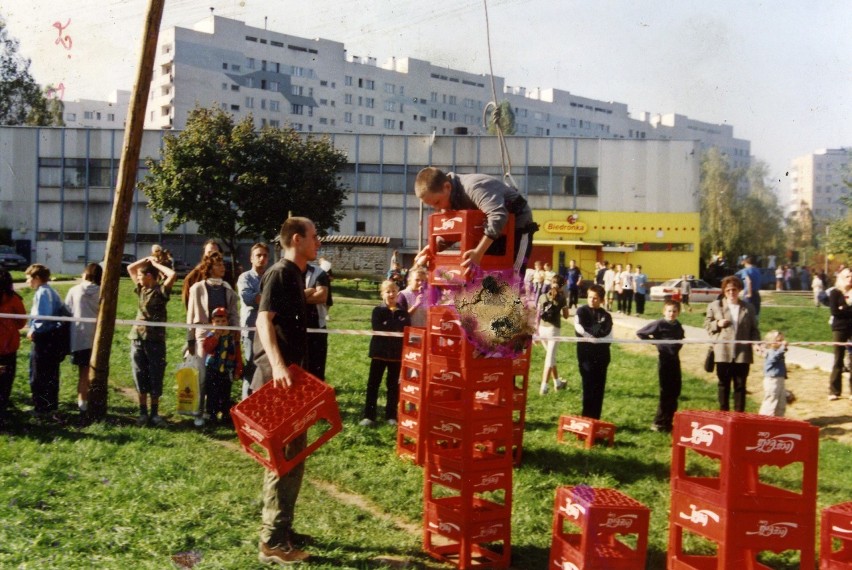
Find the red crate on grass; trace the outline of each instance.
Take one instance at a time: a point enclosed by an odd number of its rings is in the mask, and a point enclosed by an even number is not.
[[[294,384],[288,388],[277,387],[271,380],[231,409],[234,426],[241,444],[245,451],[268,469],[274,471],[280,476],[284,475],[331,438],[343,429],[333,387],[292,364],[289,368]],[[307,433],[309,429],[320,421],[327,423],[328,427],[312,441],[308,442],[304,450],[291,459],[287,459],[284,454],[284,447],[298,436]]]
[[[734,412],[706,411],[680,411],[675,416],[672,441],[671,488],[698,497],[730,510],[774,511],[779,512],[807,511],[815,514],[818,458],[818,428],[805,422],[784,418]],[[798,490],[781,488],[761,478],[761,467],[802,467]],[[687,451],[718,461],[718,476],[701,476],[689,473]]]
[[[422,465],[424,460],[425,446],[423,443],[423,435],[420,426],[419,420],[413,420],[409,418],[405,418],[400,420],[397,430],[397,443],[396,448],[398,457],[412,461],[416,465]]]
[[[852,501],[825,508],[822,512],[821,525],[820,554],[820,570],[847,570],[852,569]],[[833,547],[836,540],[838,548]]]
[[[557,440],[559,443],[563,443],[565,432],[576,434],[577,438],[585,441],[585,448],[590,449],[596,440],[604,440],[608,442],[608,446],[613,446],[616,429],[614,424],[597,419],[580,416],[562,415],[558,423]]]
[[[425,361],[424,352],[426,348],[426,337],[424,329],[415,327],[404,327],[403,341],[402,362],[412,367],[422,369]]]
[[[800,568],[813,568],[815,557],[815,514],[813,510],[788,512],[744,511],[723,508],[716,503],[683,492],[673,491],[671,501],[668,550],[669,568],[686,568],[727,570],[737,568],[770,568],[757,562],[757,555],[764,551],[780,552],[788,550],[798,550],[800,554]],[[684,530],[714,542],[717,546],[716,555],[711,556],[687,552],[684,547]]]
[[[453,457],[442,455],[431,455],[426,463],[425,480],[426,486],[425,499],[430,500],[437,498],[430,493],[430,485],[443,487],[456,492],[463,497],[471,498],[487,493],[502,492],[504,503],[510,505],[512,489],[512,466],[503,460],[502,465],[496,464],[487,464],[483,466],[476,466]]]
[[[566,562],[583,569],[641,569],[645,568],[650,511],[646,506],[614,489],[564,486],[557,488],[554,509],[550,567],[564,568]],[[623,540],[627,535],[635,539],[635,548]]]
[[[507,568],[511,560],[511,515],[505,513],[505,508],[491,504],[487,501],[476,501],[472,504],[464,505],[456,497],[450,499],[425,502],[424,509],[424,550],[431,556],[439,560],[450,563],[463,570],[471,568]]]

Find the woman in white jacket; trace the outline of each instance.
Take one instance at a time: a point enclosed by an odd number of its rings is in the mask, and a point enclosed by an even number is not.
[[[187,324],[201,324],[206,325],[210,323],[210,316],[215,308],[224,307],[228,313],[228,326],[239,326],[238,298],[236,293],[224,279],[226,268],[222,255],[215,252],[204,258],[199,267],[205,279],[191,286],[189,293],[186,318]],[[195,421],[196,426],[204,426],[204,419],[201,412],[204,408],[204,400],[205,392],[203,387],[204,365],[203,342],[208,329],[197,328],[189,330],[191,335],[188,339],[189,353],[199,356],[199,367],[200,401],[199,414]]]
[[[96,322],[88,322],[74,321],[70,329],[70,340],[71,362],[78,367],[78,405],[80,412],[84,414],[87,410],[89,386],[90,363],[96,328]],[[102,267],[96,263],[88,263],[82,274],[82,282],[72,287],[68,292],[65,299],[65,303],[74,318],[97,318],[100,298],[100,287],[103,271]]]

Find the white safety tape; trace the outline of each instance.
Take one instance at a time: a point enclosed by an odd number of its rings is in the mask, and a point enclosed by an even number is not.
[[[612,338],[604,339],[569,336],[543,337],[533,335],[533,340],[552,341],[566,343],[573,343],[584,342],[598,344],[647,344],[654,345],[677,344],[741,344],[764,344],[763,340],[753,341],[742,340],[730,341],[706,339],[662,340],[618,339]],[[125,326],[141,326],[186,329],[249,331],[254,331],[255,327],[223,326],[218,326],[207,324],[194,324],[167,322],[155,322],[117,319],[114,324]],[[322,329],[308,328],[307,331],[311,333],[367,336],[403,337],[405,333],[364,330],[332,329]],[[97,318],[83,318],[52,316],[38,316],[0,313],[0,318],[29,320],[33,319],[49,321],[63,321],[93,323],[97,322]],[[827,341],[787,341],[788,346],[847,346],[851,343]]]

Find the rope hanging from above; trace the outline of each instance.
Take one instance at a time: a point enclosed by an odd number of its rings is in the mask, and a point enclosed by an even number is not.
[[[493,66],[490,33],[490,25],[488,13],[487,0],[483,0],[484,10],[485,10],[487,45],[492,94],[493,100],[487,103],[483,111],[483,127],[488,129],[488,116],[490,111],[493,123],[499,142],[504,182],[517,190],[518,187],[511,173],[511,161],[509,153],[501,123],[502,115],[501,107],[497,100],[496,83],[495,85]]]

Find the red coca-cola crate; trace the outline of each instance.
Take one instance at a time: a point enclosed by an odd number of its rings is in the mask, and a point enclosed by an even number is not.
[[[818,429],[805,422],[790,419],[733,412],[709,411],[683,411],[677,413],[674,420],[671,474],[672,489],[696,496],[728,509],[739,510],[790,512],[795,511],[814,511],[816,498],[818,457]],[[785,488],[771,482],[761,468],[771,466],[788,470],[799,477],[797,488]],[[718,469],[718,476],[707,476],[706,470],[693,472],[689,464],[694,452],[696,460],[709,457]]]
[[[821,523],[820,554],[820,570],[847,570],[852,569],[852,502],[847,502],[825,508],[822,512]],[[837,548],[833,547],[836,542]]]
[[[396,447],[397,455],[402,458],[411,461],[416,465],[422,465],[424,460],[425,446],[423,443],[423,435],[420,426],[420,421],[409,418],[403,418],[397,426],[397,443]]]
[[[284,475],[331,438],[343,429],[333,387],[292,364],[289,368],[293,382],[289,388],[277,387],[271,380],[231,409],[234,426],[243,449],[260,463],[280,476]],[[285,446],[302,434],[307,434],[310,428],[320,422],[325,423],[325,429],[306,445],[305,449],[290,459],[285,457]]]
[[[426,447],[424,456],[428,462],[434,455],[460,462],[467,469],[503,468],[512,464],[512,438],[475,440],[471,438],[466,440],[454,438],[444,434],[424,433],[424,440]]]
[[[514,379],[508,359],[496,358],[479,358],[466,360],[438,354],[430,354],[426,367],[426,372],[425,376],[428,383],[470,390],[501,390],[510,394]]]
[[[650,511],[646,506],[614,489],[564,486],[557,488],[554,509],[550,567],[564,568],[566,562],[574,565],[578,568],[590,568],[637,569],[645,567]],[[627,541],[628,537],[635,541],[635,546],[630,546]]]
[[[403,337],[403,343],[402,360],[404,364],[408,364],[411,367],[422,370],[425,360],[424,355],[426,348],[426,336],[425,329],[414,327],[405,327]]]
[[[516,356],[512,360],[513,372],[516,377],[519,376],[527,378],[529,373],[532,348],[532,343],[530,343],[529,347],[522,353]]]
[[[427,484],[438,485],[457,492],[463,497],[472,498],[479,495],[501,491],[505,502],[511,503],[512,479],[512,466],[504,462],[500,465],[473,466],[456,458],[439,455],[431,455],[426,463],[425,480]],[[436,498],[427,491],[424,496],[430,500]]]
[[[424,504],[424,550],[431,556],[437,559],[454,565],[459,569],[480,568],[508,568],[511,560],[511,515],[505,513],[505,508],[492,505],[485,501],[479,501],[471,505],[462,505],[458,499],[453,498],[448,500],[428,501]]]
[[[815,512],[741,511],[723,508],[716,503],[683,492],[672,491],[669,527],[670,536],[668,554],[670,568],[691,568],[727,570],[733,568],[769,568],[757,563],[757,555],[764,551],[779,552],[790,550],[800,551],[800,568],[813,568],[815,557],[814,535],[815,531]],[[716,556],[688,553],[684,547],[684,531],[706,538],[717,544]]]
[[[590,449],[598,439],[607,441],[610,448],[614,443],[616,428],[614,424],[597,419],[580,416],[562,415],[558,423],[557,440],[560,443],[564,443],[564,433],[574,433],[578,439],[585,441],[585,448]]]
[[[454,413],[444,413],[446,409],[440,404],[430,403],[424,426],[425,433],[434,434],[440,437],[447,437],[465,442],[472,442],[492,440],[512,440],[512,416],[501,409],[490,411],[479,411],[475,413],[458,414]]]

